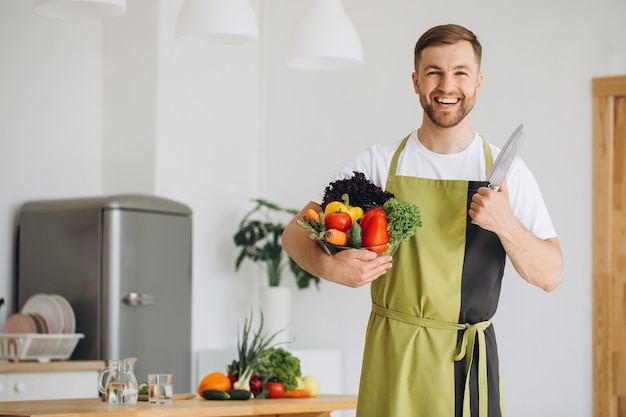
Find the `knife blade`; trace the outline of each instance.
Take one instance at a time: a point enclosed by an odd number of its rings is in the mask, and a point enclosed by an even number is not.
[[[525,138],[524,126],[521,123],[513,132],[501,150],[492,167],[487,177],[490,189],[497,191],[509,170]]]

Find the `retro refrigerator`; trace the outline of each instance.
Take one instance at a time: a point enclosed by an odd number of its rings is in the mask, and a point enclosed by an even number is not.
[[[174,392],[191,392],[191,287],[192,213],[189,207],[179,202],[151,195],[116,195],[100,197],[26,202],[19,211],[17,246],[17,305],[20,309],[28,298],[37,293],[60,294],[70,302],[76,315],[76,333],[83,333],[86,337],[79,341],[71,359],[110,359],[137,358],[135,373],[138,381],[146,381],[148,373],[174,373]]]

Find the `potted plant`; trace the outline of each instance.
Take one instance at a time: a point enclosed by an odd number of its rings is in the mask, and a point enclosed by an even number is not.
[[[266,269],[269,287],[278,287],[281,282],[284,270],[288,265],[295,278],[299,289],[308,288],[313,282],[319,290],[320,279],[312,275],[303,269],[284,253],[281,243],[281,236],[286,226],[279,221],[271,219],[271,214],[288,214],[292,216],[298,214],[297,210],[282,207],[263,199],[251,199],[257,205],[245,215],[239,225],[239,229],[234,238],[235,245],[241,249],[235,264],[235,269],[238,270],[245,259],[259,263]]]

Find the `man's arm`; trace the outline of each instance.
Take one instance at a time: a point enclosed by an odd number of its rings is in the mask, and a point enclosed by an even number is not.
[[[331,256],[325,253],[316,241],[309,238],[309,232],[297,224],[297,219],[303,219],[305,211],[310,208],[318,212],[322,209],[317,203],[310,202],[287,225],[282,236],[282,246],[289,256],[304,269],[310,273],[326,280],[350,287],[356,288],[371,282],[384,274],[391,266],[392,256],[378,256],[373,252],[362,249],[345,250]]]
[[[559,242],[557,237],[543,240],[535,236],[521,224],[511,211],[509,204],[508,190],[505,181],[497,192],[485,187],[479,189],[472,199],[469,212],[470,217],[481,227],[497,234],[509,258],[520,276],[530,283],[550,292],[557,288],[562,281],[563,267],[563,260]]]

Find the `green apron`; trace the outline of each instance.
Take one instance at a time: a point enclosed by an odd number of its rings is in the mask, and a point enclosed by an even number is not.
[[[491,320],[497,308],[506,255],[497,235],[471,223],[468,212],[472,196],[479,187],[488,185],[487,181],[439,180],[396,175],[398,160],[407,142],[408,136],[399,146],[392,160],[386,190],[393,193],[399,201],[409,201],[420,207],[423,224],[411,240],[400,245],[394,257],[393,268],[371,284],[372,309],[367,330],[357,408],[357,417],[500,417],[505,415],[500,395],[499,367],[495,335]],[[489,145],[484,141],[486,171],[490,169],[493,161]]]

